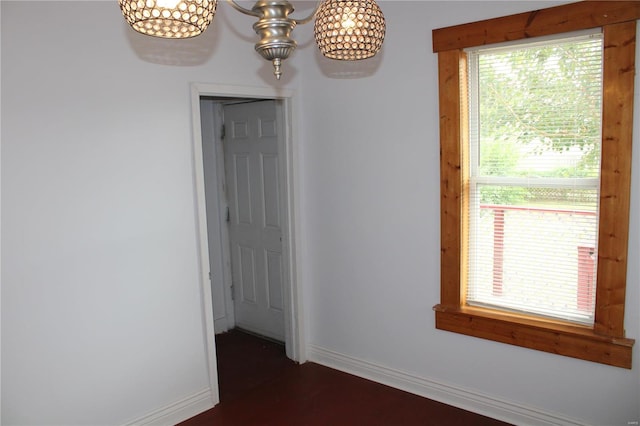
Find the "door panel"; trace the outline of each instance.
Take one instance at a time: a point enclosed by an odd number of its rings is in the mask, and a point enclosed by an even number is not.
[[[243,303],[256,303],[256,288],[255,265],[255,261],[254,248],[245,246],[238,244],[237,248],[239,253],[239,264],[240,262],[239,275],[237,281],[240,285],[241,293],[241,299]]]
[[[278,166],[278,159],[277,155],[262,155],[262,164],[264,188],[263,198],[265,202],[264,215],[264,222],[266,227],[280,229],[280,211],[279,206],[280,204],[278,180],[279,175]]]
[[[266,253],[267,276],[269,293],[268,292],[269,300],[269,308],[282,311],[283,307],[282,302],[282,254],[278,252],[268,251]]]
[[[233,282],[235,294],[234,303],[237,326],[284,342],[282,237],[279,185],[280,177],[278,150],[278,138],[282,137],[277,120],[275,100],[256,102],[224,106],[224,119],[227,132],[224,141],[227,193],[230,212],[229,219],[229,229]]]
[[[250,167],[249,160],[249,156],[244,154],[233,155],[234,169],[235,174],[234,179],[235,187],[234,200],[236,204],[235,209],[234,209],[237,215],[237,221],[244,224],[251,225],[252,221],[251,213],[252,213],[250,189],[250,178],[249,173]]]

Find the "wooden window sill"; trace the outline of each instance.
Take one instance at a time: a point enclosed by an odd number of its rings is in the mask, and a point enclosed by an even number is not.
[[[589,327],[563,322],[543,319],[482,308],[463,306],[449,306],[440,304],[433,307],[436,314],[436,329],[444,330],[542,351],[624,368],[631,369],[633,339],[611,337],[597,334]]]

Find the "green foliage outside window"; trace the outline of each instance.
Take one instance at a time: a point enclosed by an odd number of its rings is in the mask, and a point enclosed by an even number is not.
[[[540,178],[589,178],[599,176],[600,148],[602,47],[600,39],[582,39],[524,48],[481,52],[478,61],[479,144],[478,163],[480,176],[498,176]],[[557,194],[549,197],[550,191],[537,191],[513,186],[495,187],[481,189],[481,203],[504,204],[543,203],[562,196]],[[565,196],[572,198],[572,191],[566,191]]]

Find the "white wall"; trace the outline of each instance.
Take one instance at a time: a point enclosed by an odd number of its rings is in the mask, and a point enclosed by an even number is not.
[[[128,29],[115,2],[2,2],[2,424],[116,425],[132,421],[176,402],[206,404],[209,384],[205,353],[194,200],[190,81],[263,86],[273,80],[269,64],[253,52],[253,42],[238,39],[228,28],[234,26],[251,35],[252,19],[230,11],[228,5],[221,3],[215,29],[192,41],[169,41],[141,36]],[[285,68],[284,84],[291,84],[296,67],[295,63]]]
[[[638,347],[634,351],[634,370],[624,370],[435,330],[431,307],[439,301],[439,213],[438,130],[436,57],[431,51],[431,29],[551,5],[547,2],[380,2],[389,26],[383,52],[375,60],[351,64],[328,62],[316,54],[309,25],[294,30],[301,48],[285,65],[283,81],[273,84],[270,66],[253,52],[252,19],[234,12],[221,3],[212,29],[193,41],[166,41],[144,37],[127,30],[115,2],[2,2],[2,424],[123,424],[208,390],[198,263],[194,199],[189,82],[202,82],[254,86],[279,85],[300,90],[299,119],[302,190],[303,271],[309,347],[317,353],[331,353],[473,394],[484,395],[496,401],[594,425],[625,424],[639,419],[640,380]],[[639,338],[640,173],[634,174],[626,323],[628,337]],[[633,166],[640,171],[640,149],[634,150]]]
[[[305,69],[305,97],[313,93],[313,101],[302,103],[306,132],[304,163],[305,176],[308,283],[307,291],[310,356],[353,371],[372,363],[371,376],[393,375],[423,381],[425,393],[441,384],[454,387],[451,391],[490,398],[532,409],[524,412],[557,421],[575,421],[598,425],[621,425],[640,420],[640,348],[634,348],[632,371],[435,330],[432,306],[439,302],[439,161],[437,56],[432,53],[431,29],[553,5],[548,2],[382,2],[388,25],[380,66],[372,76],[360,79],[341,79],[337,64],[328,72],[316,53],[305,52],[311,59]],[[626,318],[627,336],[639,339],[639,290],[640,149],[637,145],[632,158],[634,168]],[[636,82],[636,117],[640,117],[640,81]],[[640,146],[640,119],[636,119],[635,140]]]

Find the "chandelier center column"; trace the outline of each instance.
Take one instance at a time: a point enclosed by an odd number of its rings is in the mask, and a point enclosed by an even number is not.
[[[263,0],[255,3],[252,10],[260,19],[252,27],[260,37],[259,41],[255,46],[255,50],[265,59],[272,61],[276,78],[280,79],[282,73],[280,67],[283,59],[287,59],[297,46],[295,40],[291,38],[291,31],[296,27],[296,21],[288,17],[294,10],[293,6],[286,0],[278,1],[267,1]]]

